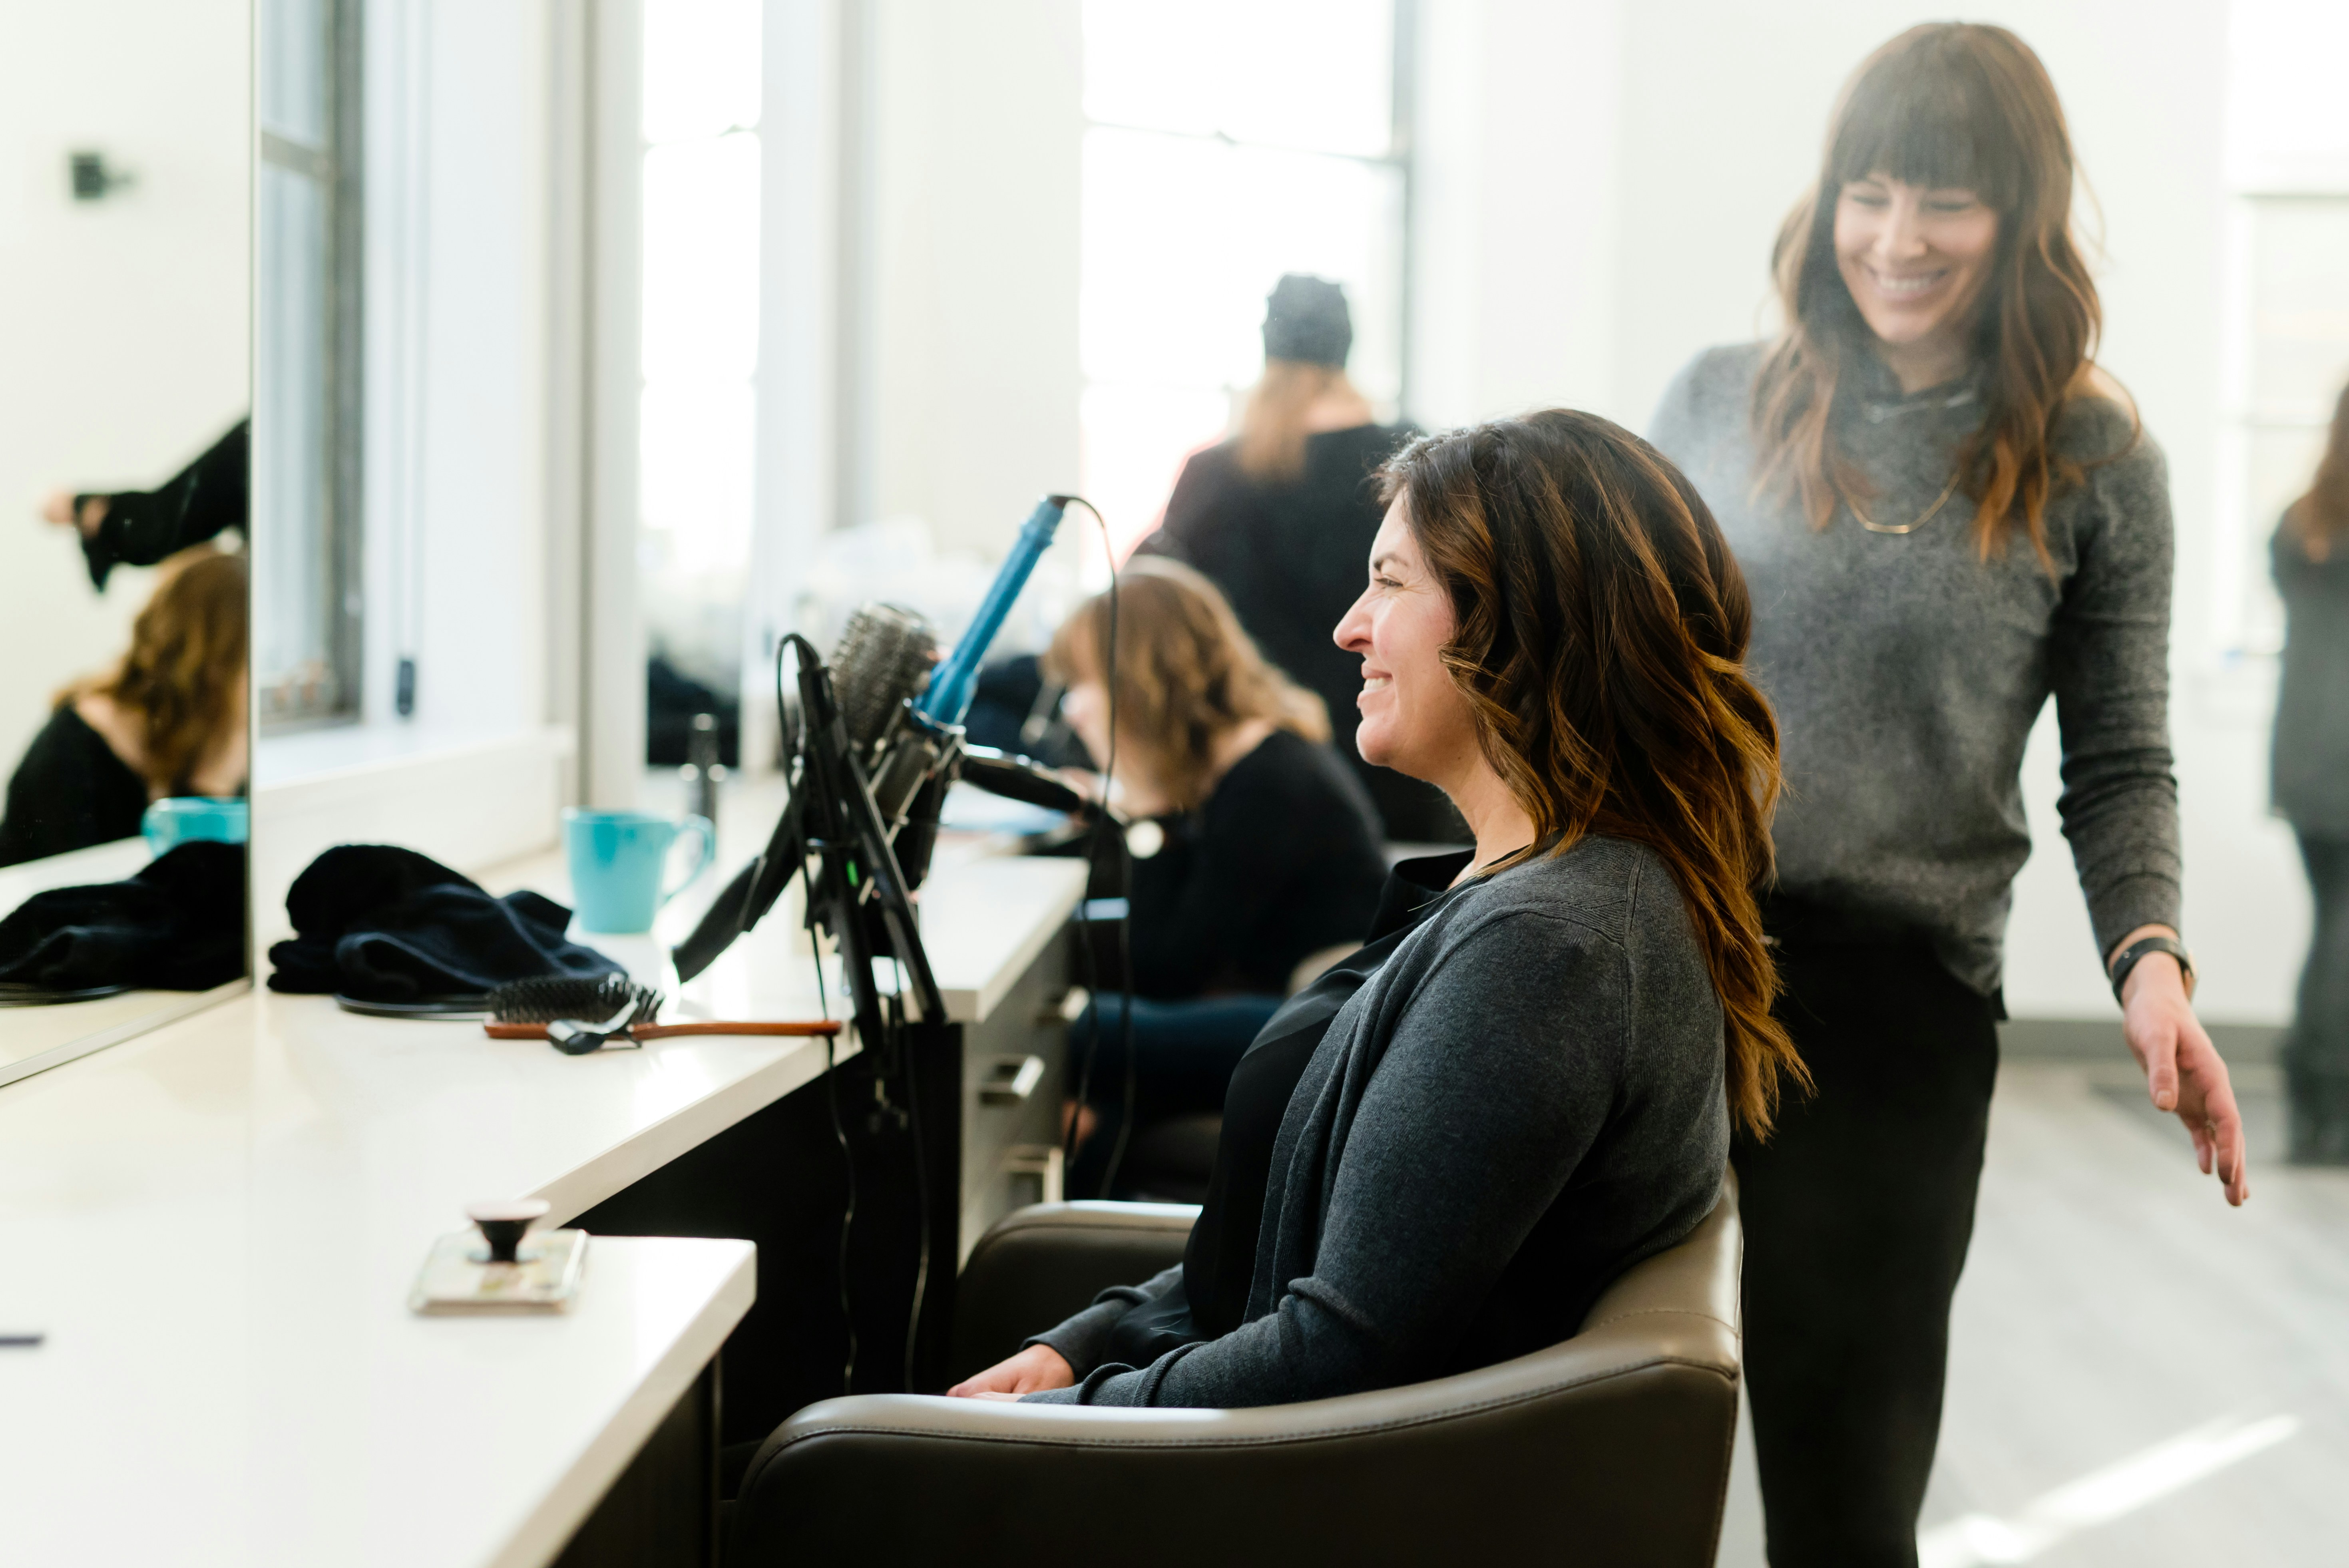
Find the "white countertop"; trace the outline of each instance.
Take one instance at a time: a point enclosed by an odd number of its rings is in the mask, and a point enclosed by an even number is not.
[[[435,1234],[460,1228],[468,1201],[532,1194],[548,1198],[559,1223],[822,1072],[828,1043],[819,1038],[695,1037],[573,1059],[533,1041],[488,1041],[475,1024],[378,1019],[343,1013],[327,998],[254,993],[0,1090],[0,1334],[41,1331],[39,1349],[0,1349],[0,1562],[44,1564],[530,1564],[551,1557],[750,1305],[753,1262],[743,1243],[596,1238],[580,1300],[568,1315],[539,1319],[420,1318],[408,1313],[405,1295]],[[949,857],[925,892],[923,925],[955,1016],[983,1016],[1065,920],[1081,888],[1081,862]],[[668,1015],[812,1016],[813,977],[797,918],[781,907]]]

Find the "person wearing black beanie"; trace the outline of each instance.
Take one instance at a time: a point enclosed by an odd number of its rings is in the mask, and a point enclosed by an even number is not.
[[[1162,526],[1138,548],[1190,563],[1222,589],[1247,634],[1273,664],[1322,699],[1329,711],[1333,744],[1360,770],[1392,841],[1460,841],[1463,825],[1440,793],[1415,780],[1361,761],[1354,748],[1361,660],[1335,647],[1330,633],[1362,587],[1362,564],[1381,517],[1371,475],[1417,431],[1406,423],[1381,425],[1344,371],[1354,333],[1343,287],[1319,276],[1282,275],[1266,301],[1264,376],[1249,395],[1234,436],[1188,459],[1170,496]]]

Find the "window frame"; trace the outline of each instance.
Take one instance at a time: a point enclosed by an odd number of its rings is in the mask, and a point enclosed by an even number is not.
[[[364,108],[363,0],[326,0],[327,146],[307,146],[255,123],[255,160],[309,180],[323,189],[328,215],[325,309],[319,325],[325,354],[325,465],[328,478],[323,518],[326,569],[317,586],[328,600],[316,610],[326,632],[326,669],[317,687],[294,686],[291,704],[278,699],[285,686],[263,687],[261,671],[252,671],[261,731],[271,735],[357,722],[361,717],[364,668],[364,208],[362,181]],[[265,66],[260,28],[256,27],[256,73]],[[257,199],[255,244],[262,242]]]

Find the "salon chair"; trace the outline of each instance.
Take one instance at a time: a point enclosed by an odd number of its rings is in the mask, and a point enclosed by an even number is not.
[[[1714,1557],[1734,1430],[1741,1363],[1738,1300],[1741,1234],[1732,1186],[1711,1216],[1680,1244],[1630,1269],[1599,1298],[1575,1337],[1535,1355],[1423,1384],[1288,1406],[1234,1410],[1090,1408],[888,1395],[831,1399],[800,1411],[767,1439],[748,1470],[737,1509],[728,1568],[830,1563],[952,1563],[963,1568],[1072,1561],[1188,1568],[1313,1563],[1542,1563],[1708,1568]],[[989,1365],[1112,1284],[1136,1282],[1179,1259],[1195,1210],[1166,1204],[1040,1204],[1009,1216],[978,1243],[958,1286],[955,1375]]]

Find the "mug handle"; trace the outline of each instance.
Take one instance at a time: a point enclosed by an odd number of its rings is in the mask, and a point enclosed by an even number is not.
[[[691,832],[697,840],[697,850],[691,868],[680,881],[662,892],[661,902],[663,906],[695,882],[713,861],[715,852],[714,824],[707,818],[698,815],[688,815],[679,823],[680,834]]]

